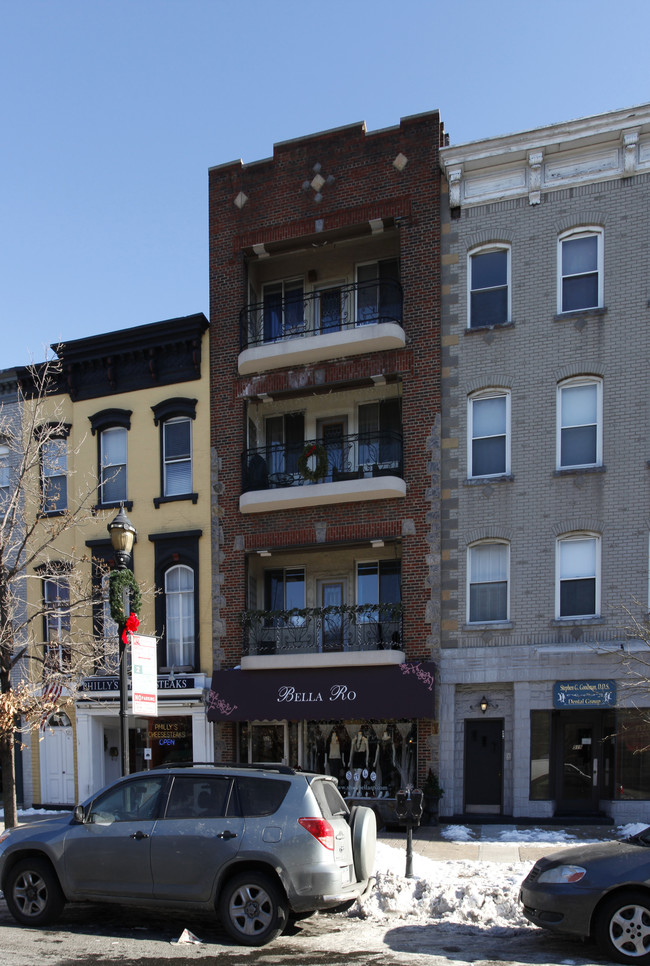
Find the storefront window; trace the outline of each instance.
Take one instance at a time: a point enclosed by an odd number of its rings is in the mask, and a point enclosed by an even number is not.
[[[192,720],[190,716],[180,716],[176,717],[160,717],[156,719],[148,719],[147,738],[147,747],[151,749],[151,767],[164,764],[192,760]],[[146,767],[146,762],[141,767]]]
[[[309,770],[330,774],[337,778],[342,794],[349,798],[393,798],[398,789],[415,784],[417,760],[417,725],[412,721],[356,722],[305,722],[304,747],[304,767]]]
[[[631,710],[629,711],[619,711],[617,715],[616,732],[613,738],[615,743],[616,777],[615,797],[620,800],[641,800],[650,799],[650,712]]]
[[[550,759],[551,737],[551,711],[532,711],[531,715],[530,796],[530,800],[545,800],[551,798],[550,787]]]

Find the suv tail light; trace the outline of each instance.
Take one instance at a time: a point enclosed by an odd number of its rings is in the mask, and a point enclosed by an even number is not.
[[[298,819],[300,825],[304,827],[309,832],[326,848],[332,850],[334,849],[334,830],[330,823],[324,819],[320,818],[314,818],[304,817]]]

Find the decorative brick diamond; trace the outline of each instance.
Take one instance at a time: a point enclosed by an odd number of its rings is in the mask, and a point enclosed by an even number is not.
[[[244,207],[248,200],[248,196],[242,191],[240,191],[234,200],[234,203],[237,208],[241,210]]]
[[[393,166],[400,172],[402,172],[408,163],[408,160],[405,155],[400,152],[393,161]]]

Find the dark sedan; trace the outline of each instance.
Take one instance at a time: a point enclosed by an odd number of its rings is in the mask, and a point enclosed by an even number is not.
[[[561,851],[537,861],[522,884],[520,895],[524,914],[529,921],[543,928],[578,937],[593,937],[608,957],[622,963],[643,965],[650,962],[650,827],[624,841],[577,847]]]

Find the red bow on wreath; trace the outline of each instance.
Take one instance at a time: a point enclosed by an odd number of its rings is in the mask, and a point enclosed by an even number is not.
[[[127,633],[133,634],[137,632],[140,622],[138,616],[134,613],[130,613],[126,620],[125,627],[122,634],[122,639],[124,644],[128,644]]]

